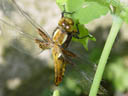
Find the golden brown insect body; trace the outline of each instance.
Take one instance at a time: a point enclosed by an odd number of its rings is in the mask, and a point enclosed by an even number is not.
[[[66,48],[67,48],[72,38],[72,32],[74,32],[73,26],[74,28],[74,23],[72,19],[67,17],[62,17],[64,18],[61,18],[58,24],[58,26],[55,30],[52,38],[53,42],[55,42],[55,44],[56,44],[52,49],[53,59],[54,57],[55,71],[55,84],[58,85],[62,80],[62,78],[64,75],[66,63],[69,61],[66,61],[63,55],[69,52],[62,53],[65,51],[60,50],[60,47],[56,46],[57,45],[58,45],[65,49]]]
[[[61,18],[58,24],[58,26],[55,30],[53,34],[52,39],[48,38],[50,37],[46,35],[42,30],[38,29],[38,31],[39,35],[46,41],[41,41],[37,39],[35,39],[36,43],[38,43],[40,48],[44,50],[47,49],[52,49],[52,53],[54,61],[55,78],[55,84],[58,85],[59,85],[60,81],[61,82],[64,75],[65,69],[66,64],[70,62],[66,59],[66,56],[75,57],[77,56],[73,53],[67,50],[66,49],[71,41],[72,37],[72,32],[74,32],[73,28],[74,24],[73,20],[69,18],[66,17],[64,18],[65,17]]]
[[[64,46],[62,47],[67,48],[69,43],[70,43],[71,39],[72,39],[72,35],[76,32],[74,29],[74,23],[72,19],[67,17],[63,17],[59,20],[58,25],[58,26],[55,30],[53,34],[53,38],[52,36],[53,41],[57,43],[59,45]]]

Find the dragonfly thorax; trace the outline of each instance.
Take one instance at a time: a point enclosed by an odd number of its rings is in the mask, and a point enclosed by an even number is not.
[[[57,44],[66,48],[69,44],[71,40],[72,36],[72,35],[74,32],[74,23],[72,19],[67,17],[63,17],[59,20],[58,24],[58,28],[57,26],[56,30],[54,30],[53,37],[52,38],[53,42],[55,42]]]
[[[53,42],[54,42],[59,45],[63,45],[67,40],[68,39],[68,35],[67,32],[62,32],[62,30],[58,28],[58,30],[57,28],[55,32],[54,33],[53,38]]]
[[[73,30],[74,23],[72,19],[67,17],[64,17],[60,19],[58,24],[61,28],[67,32],[71,32],[69,33],[73,32],[74,28]]]

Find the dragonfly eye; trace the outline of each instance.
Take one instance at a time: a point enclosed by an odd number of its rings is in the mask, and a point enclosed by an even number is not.
[[[70,29],[70,26],[66,26],[66,29]]]
[[[62,26],[65,26],[65,23],[62,23]]]
[[[72,19],[67,17],[62,17],[64,18],[61,18],[58,24],[61,28],[68,32],[72,32],[73,30],[74,23]]]
[[[70,29],[70,26],[64,23],[62,23],[63,28],[68,29],[66,30]]]

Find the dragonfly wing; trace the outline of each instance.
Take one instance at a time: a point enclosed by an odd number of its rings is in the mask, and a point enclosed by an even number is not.
[[[36,55],[40,53],[41,51],[42,53],[42,49],[40,48],[39,47],[37,43],[35,43],[35,40],[36,38],[26,33],[21,31],[20,28],[15,25],[10,24],[7,22],[1,19],[0,20],[0,28],[2,32],[2,35],[5,41],[7,41],[7,44],[9,44],[13,47],[17,49],[18,49],[18,50],[31,55],[32,53],[32,55]]]
[[[87,91],[84,91],[88,94],[89,91],[92,83],[95,72],[95,63],[94,63],[90,61],[87,53],[84,48],[81,44],[74,42],[76,43],[71,43],[69,47],[69,49],[77,55],[77,57],[73,58],[71,57],[73,56],[68,56],[67,58],[67,55],[64,55],[66,60],[70,62],[67,64],[66,65],[66,70],[67,68],[65,75],[68,78],[72,80],[74,80],[72,81],[76,83],[74,84],[77,84],[83,88],[83,89]],[[104,92],[106,92],[105,87],[104,89],[102,86],[103,90],[105,90]]]
[[[75,58],[77,57],[76,54],[75,54],[72,52],[63,48],[61,48],[62,52],[65,56],[66,57],[67,56]]]
[[[24,32],[29,34],[37,38],[41,38],[38,33],[40,29],[42,33],[43,32],[44,35],[47,36],[48,39],[51,39],[47,32],[35,21],[32,19],[32,14],[31,16],[29,15],[30,13],[23,10],[15,0],[3,0],[1,1],[2,3],[2,7],[4,15],[2,18],[8,19],[8,22],[9,20],[12,24],[12,22],[20,27]]]

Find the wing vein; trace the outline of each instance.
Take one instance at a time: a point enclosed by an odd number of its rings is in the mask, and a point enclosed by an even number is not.
[[[37,32],[39,28],[45,35],[47,35],[48,38],[51,39],[48,33],[46,32],[44,28],[43,28],[32,19],[32,17],[31,17],[18,5],[15,0],[10,0],[12,1],[14,5],[23,16],[33,25],[33,28],[34,26],[37,30]]]

